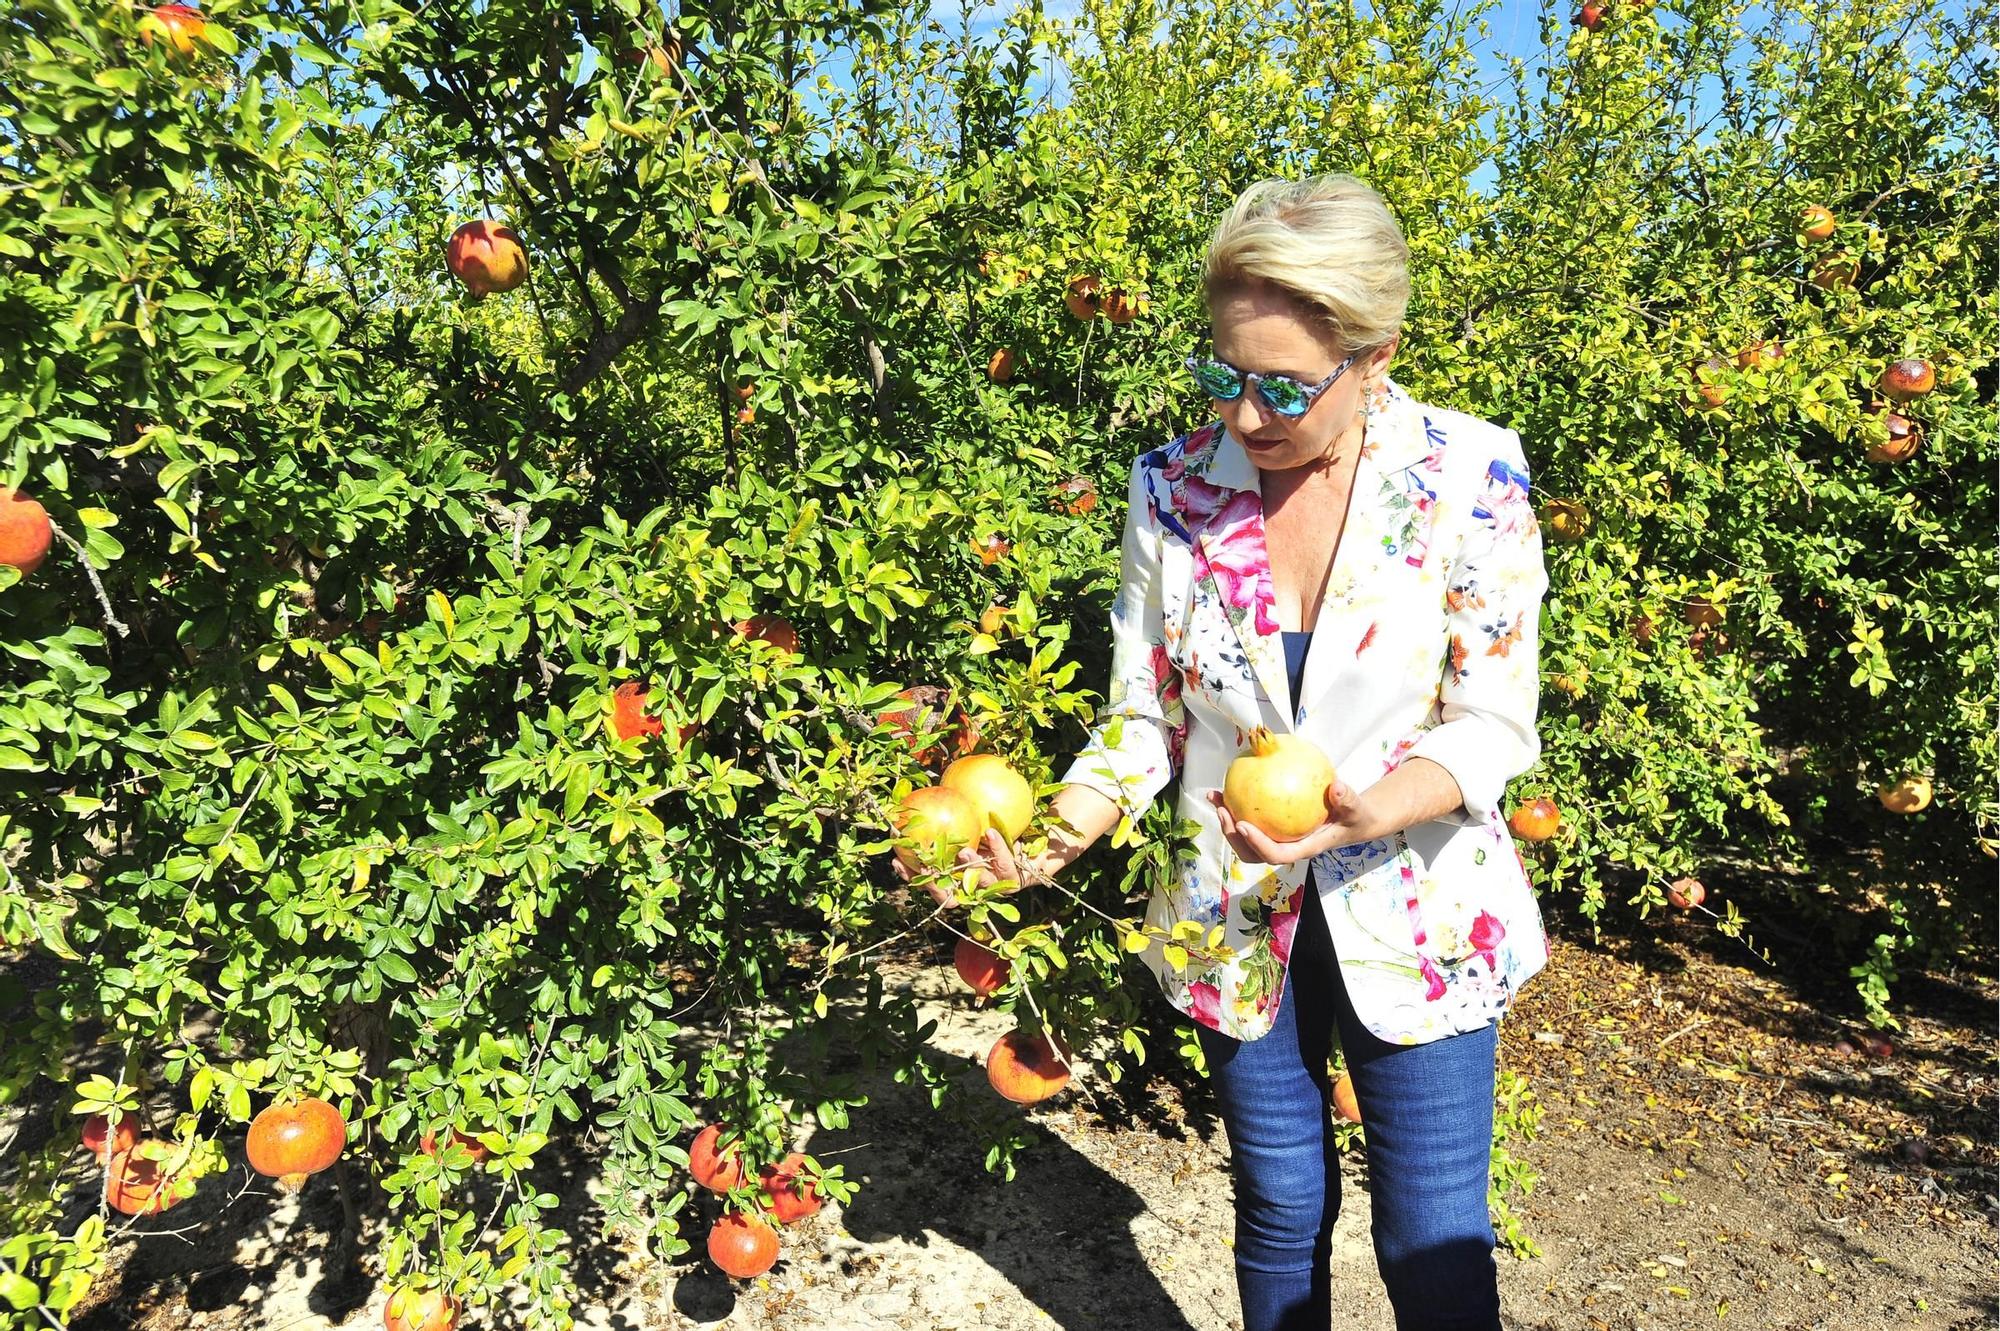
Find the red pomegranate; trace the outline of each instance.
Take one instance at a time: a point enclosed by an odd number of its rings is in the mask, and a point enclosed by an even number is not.
[[[509,292],[519,287],[527,278],[528,264],[524,246],[518,233],[511,227],[486,219],[462,223],[452,234],[446,246],[447,266],[476,301],[489,294]]]
[[[689,1149],[689,1167],[691,1175],[700,1186],[719,1193],[726,1192],[740,1184],[743,1178],[742,1160],[737,1145],[733,1142],[724,1150],[716,1149],[723,1130],[721,1124],[711,1124],[698,1133]]]
[[[449,1130],[447,1146],[460,1146],[469,1154],[474,1163],[483,1162],[490,1152],[476,1137],[466,1135],[454,1127]],[[425,1130],[420,1141],[420,1150],[427,1156],[434,1156],[438,1154],[435,1130]]]
[[[385,1331],[455,1331],[459,1309],[457,1302],[441,1290],[403,1287],[392,1292],[384,1307],[383,1318]]]
[[[806,1170],[804,1154],[794,1152],[787,1155],[776,1165],[765,1165],[759,1172],[759,1182],[766,1196],[766,1205],[772,1217],[782,1224],[789,1224],[817,1213],[822,1205],[817,1178]]]
[[[130,1150],[139,1140],[136,1114],[128,1111],[121,1116],[114,1136],[110,1127],[108,1116],[104,1114],[91,1115],[86,1121],[82,1133],[82,1145],[102,1161],[113,1155]]]
[[[174,1142],[150,1138],[129,1149],[115,1154],[108,1161],[104,1197],[111,1208],[127,1216],[158,1214],[178,1205],[193,1193],[196,1183],[183,1173],[165,1174],[162,1167],[179,1151]]]
[[[989,1083],[998,1094],[1016,1103],[1032,1106],[1058,1093],[1067,1085],[1071,1074],[1066,1064],[1067,1050],[1059,1051],[1042,1032],[1014,1030],[1001,1037],[990,1049],[986,1063]]]
[[[340,1112],[324,1099],[309,1097],[294,1102],[275,1104],[260,1112],[252,1122],[246,1142],[246,1154],[251,1167],[259,1173],[277,1178],[282,1189],[296,1192],[308,1176],[330,1167],[339,1157],[345,1144],[346,1124]]]
[[[726,1274],[738,1279],[754,1278],[769,1271],[778,1259],[780,1246],[777,1232],[762,1219],[732,1211],[718,1218],[711,1228],[707,1243],[708,1254],[716,1266]]]
[[[0,562],[18,568],[24,577],[36,571],[46,558],[52,542],[52,527],[46,511],[38,501],[12,490],[0,490]]]
[[[613,711],[611,727],[616,738],[623,740],[648,737],[662,733],[664,726],[658,718],[647,715],[645,711],[646,700],[650,692],[650,686],[640,681],[626,681],[617,687],[613,695]]]
[[[968,938],[960,938],[954,950],[954,964],[959,977],[983,1000],[1007,984],[1011,971],[1011,964],[986,947]]]

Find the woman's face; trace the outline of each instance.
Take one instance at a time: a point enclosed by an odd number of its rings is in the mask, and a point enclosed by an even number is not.
[[[1365,393],[1378,387],[1397,345],[1393,343],[1364,360],[1357,360],[1296,420],[1278,415],[1248,385],[1234,401],[1213,401],[1216,411],[1261,470],[1288,470],[1329,460],[1339,442],[1359,428],[1359,407]],[[1332,335],[1302,316],[1288,297],[1262,284],[1216,294],[1210,310],[1214,332],[1213,355],[1243,371],[1287,374],[1307,384],[1317,384],[1333,371],[1347,355]]]

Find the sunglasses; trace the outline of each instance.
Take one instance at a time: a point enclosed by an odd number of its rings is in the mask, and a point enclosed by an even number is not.
[[[1283,418],[1296,420],[1307,413],[1318,396],[1330,388],[1355,361],[1356,356],[1350,354],[1327,377],[1314,385],[1285,374],[1267,375],[1243,370],[1213,357],[1189,357],[1186,362],[1199,387],[1212,398],[1221,401],[1232,401],[1241,396],[1247,384],[1255,388],[1261,401],[1275,414]]]

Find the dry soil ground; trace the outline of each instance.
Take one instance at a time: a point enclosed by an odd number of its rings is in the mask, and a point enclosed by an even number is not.
[[[1516,1208],[1541,1255],[1499,1260],[1509,1327],[1592,1331],[1734,1326],[1765,1329],[1984,1328],[1996,1324],[1995,983],[1989,957],[1902,978],[1897,1003],[1907,1025],[1889,1058],[1839,1054],[1833,1041],[1856,1030],[1851,983],[1840,968],[1814,963],[1824,939],[1778,935],[1768,963],[1689,916],[1655,921],[1597,939],[1583,921],[1550,916],[1555,958],[1503,1024],[1502,1063],[1527,1078],[1545,1112],[1538,1137],[1513,1146],[1541,1177]],[[1031,1115],[1041,1137],[1010,1186],[986,1174],[972,1145],[912,1090],[885,1082],[848,1131],[818,1133],[805,1145],[866,1185],[844,1214],[833,1206],[788,1235],[785,1258],[769,1278],[734,1287],[692,1259],[665,1265],[589,1239],[590,1225],[573,1222],[586,1325],[632,1331],[701,1327],[750,1328],[1147,1328],[1218,1331],[1239,1326],[1225,1220],[1231,1188],[1226,1143],[1205,1084],[1167,1057],[1116,1087],[1097,1076]],[[86,1331],[343,1331],[380,1325],[378,1292],[326,1277],[321,1260],[342,1218],[334,1189],[321,1178],[294,1202],[252,1195],[225,1208],[220,1181],[152,1228],[189,1233],[123,1243],[78,1325]],[[1368,1242],[1369,1184],[1365,1148],[1349,1156],[1335,1255],[1338,1329],[1392,1326]],[[939,1047],[979,1080],[978,1057],[1008,1018],[970,1008],[944,968],[919,958],[894,968],[931,1001]],[[583,1201],[592,1183],[582,1157],[569,1184]]]

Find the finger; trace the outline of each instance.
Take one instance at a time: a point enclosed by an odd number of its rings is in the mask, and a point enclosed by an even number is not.
[[[1335,821],[1352,810],[1358,798],[1357,793],[1343,781],[1337,778],[1327,788],[1325,802]]]

